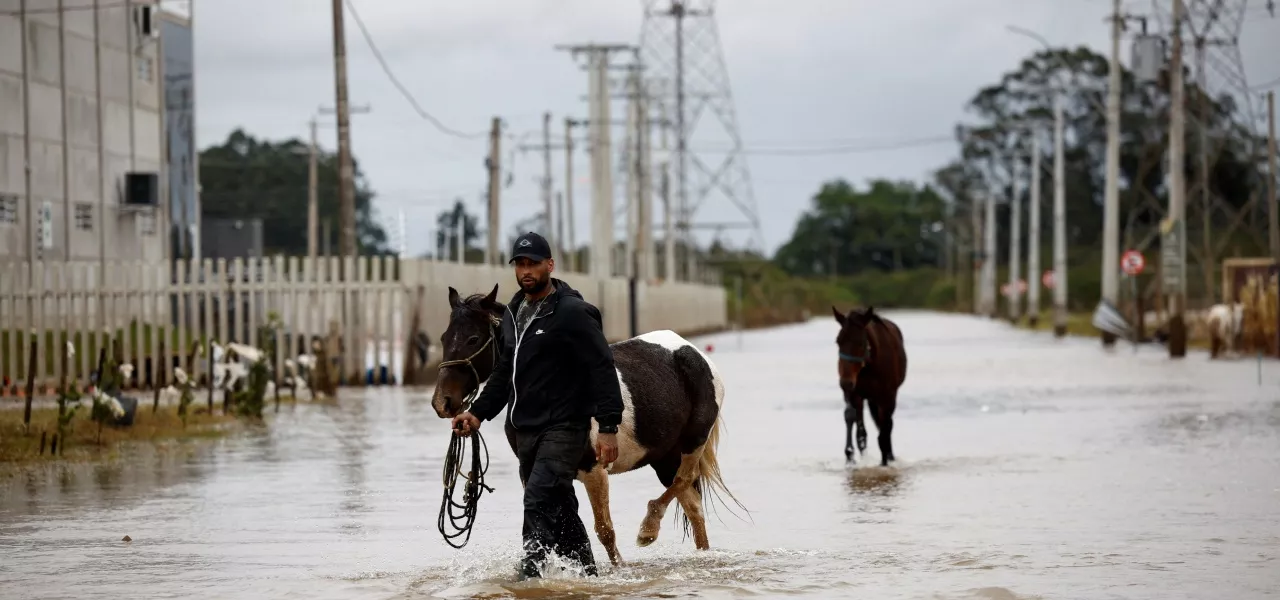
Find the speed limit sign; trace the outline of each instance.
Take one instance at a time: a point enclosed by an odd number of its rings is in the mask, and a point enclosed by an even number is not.
[[[1128,250],[1122,255],[1121,262],[1122,269],[1125,274],[1131,276],[1135,276],[1139,274],[1144,270],[1145,264],[1145,260],[1142,254],[1135,250]]]

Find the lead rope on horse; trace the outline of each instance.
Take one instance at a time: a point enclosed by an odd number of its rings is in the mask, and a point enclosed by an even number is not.
[[[478,502],[484,490],[493,493],[494,489],[484,483],[484,477],[489,465],[489,455],[486,443],[478,430],[471,432],[471,458],[469,470],[464,473],[462,466],[465,462],[466,440],[461,436],[453,433],[445,456],[443,470],[443,496],[438,519],[438,528],[447,543],[456,549],[460,549],[468,543],[477,514]],[[492,326],[490,338],[474,353],[465,359],[442,361],[437,369],[455,366],[465,366],[470,368],[477,381],[476,387],[463,402],[467,410],[478,395],[481,381],[471,361],[492,345],[497,336]],[[461,502],[454,499],[456,484],[460,476],[466,481]],[[492,351],[496,361],[497,353],[495,344]],[[463,537],[461,543],[455,543],[455,538]]]

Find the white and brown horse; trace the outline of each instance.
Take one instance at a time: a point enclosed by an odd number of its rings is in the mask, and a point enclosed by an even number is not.
[[[585,485],[593,512],[596,533],[614,566],[620,563],[609,507],[608,476],[629,472],[649,465],[667,490],[650,502],[636,541],[646,547],[657,539],[662,518],[673,499],[683,511],[685,532],[691,527],[697,549],[709,549],[703,506],[712,491],[733,497],[722,480],[716,454],[725,388],[716,367],[700,350],[673,331],[654,331],[611,345],[624,407],[618,434],[618,459],[606,468],[597,464],[593,449],[598,426],[593,419],[590,446],[585,449],[576,478]],[[498,285],[487,295],[478,294],[462,299],[454,288],[449,287],[450,320],[441,337],[442,360],[432,405],[440,418],[451,418],[464,411],[469,400],[493,371],[502,341],[500,323],[506,307],[497,301]],[[507,438],[515,453],[514,428],[504,419]]]

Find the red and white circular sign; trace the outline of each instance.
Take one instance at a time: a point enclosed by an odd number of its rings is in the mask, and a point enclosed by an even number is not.
[[[1122,255],[1121,262],[1121,266],[1124,273],[1130,276],[1135,276],[1139,274],[1144,270],[1145,264],[1145,259],[1141,253],[1134,250],[1128,250]]]

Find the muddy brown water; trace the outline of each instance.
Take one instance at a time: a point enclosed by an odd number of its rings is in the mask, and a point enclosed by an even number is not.
[[[488,423],[493,462],[474,537],[463,551],[446,546],[436,529],[447,427],[432,411],[425,390],[346,390],[337,405],[301,405],[272,416],[268,427],[229,439],[131,451],[112,463],[51,469],[0,483],[0,598],[676,598],[1264,598],[1280,592],[1280,365],[1264,363],[1261,387],[1255,360],[1209,362],[1202,352],[1171,362],[1160,348],[1101,350],[1096,339],[1057,339],[970,317],[899,312],[910,355],[908,383],[902,390],[895,431],[896,467],[880,468],[870,421],[871,447],[855,469],[843,464],[843,403],[835,379],[834,321],[825,320],[765,331],[703,337],[727,382],[726,427],[720,452],[726,482],[752,514],[738,517],[718,505],[709,519],[710,551],[697,552],[669,515],[654,546],[639,549],[634,542],[646,501],[662,491],[649,470],[613,477],[613,514],[626,564],[586,580],[567,570],[539,582],[515,582],[519,552],[520,492],[513,455]],[[584,491],[577,484],[584,521],[592,523]]]

